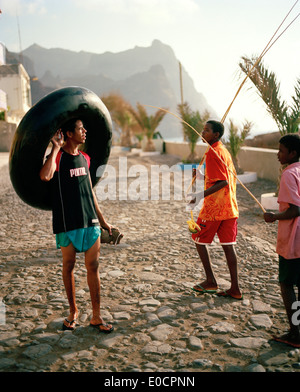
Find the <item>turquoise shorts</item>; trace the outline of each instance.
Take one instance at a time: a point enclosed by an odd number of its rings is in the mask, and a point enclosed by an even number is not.
[[[70,231],[66,232],[63,232],[56,234],[56,243],[57,249],[68,246],[72,243],[77,253],[85,252],[92,247],[98,238],[101,234],[100,226],[93,226],[91,227],[83,228]]]

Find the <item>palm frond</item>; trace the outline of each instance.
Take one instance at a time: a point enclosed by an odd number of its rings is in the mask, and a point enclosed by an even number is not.
[[[285,101],[281,101],[280,90],[280,85],[278,82],[274,73],[269,71],[263,64],[261,60],[254,68],[250,74],[249,77],[255,87],[257,88],[259,95],[265,103],[268,111],[272,117],[275,121],[281,132],[285,121],[288,109]],[[244,56],[239,64],[242,71],[246,74],[248,74],[255,63],[257,59],[255,57],[249,58]]]
[[[292,98],[293,104],[290,109],[290,114],[289,119],[290,117],[289,132],[287,133],[297,133],[299,129],[300,119],[300,78],[299,78],[294,88],[295,90],[295,94]]]
[[[177,105],[177,109],[182,120],[188,124],[182,123],[184,138],[189,142],[190,146],[191,153],[193,154],[195,149],[196,144],[200,137],[199,135],[205,123],[211,115],[206,109],[202,115],[197,111],[193,111],[190,106],[186,101],[185,103]],[[198,133],[197,133],[191,128],[194,128]],[[190,126],[186,125],[189,124]]]
[[[137,103],[137,110],[131,107],[129,110],[139,125],[141,129],[148,137],[148,138],[152,138],[155,131],[162,120],[166,114],[167,113],[163,110],[159,109],[154,115],[148,115],[148,114],[144,106],[139,103]]]
[[[289,107],[286,102],[280,98],[280,85],[277,80],[275,74],[266,68],[261,61],[257,64],[251,72],[250,71],[257,60],[255,57],[249,58],[244,56],[239,64],[240,69],[243,73],[248,75],[253,84],[256,88],[259,95],[265,103],[268,111],[276,123],[281,134],[298,132],[300,120],[300,79],[298,79],[295,88],[295,95],[292,97],[293,105]]]
[[[233,159],[234,165],[238,173],[241,173],[242,171],[239,164],[238,155],[239,151],[243,144],[245,140],[250,134],[253,123],[249,121],[246,120],[243,124],[242,130],[240,131],[238,127],[239,126],[236,126],[232,120],[228,120],[230,121],[229,132],[229,138],[227,143],[226,143],[229,150],[231,154]]]

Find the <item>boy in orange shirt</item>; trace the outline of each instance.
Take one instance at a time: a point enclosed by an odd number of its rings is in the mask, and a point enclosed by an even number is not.
[[[202,230],[192,235],[192,239],[196,243],[196,247],[204,268],[207,279],[203,282],[194,286],[193,290],[199,293],[215,293],[218,288],[217,282],[212,269],[210,258],[207,247],[213,241],[215,234],[217,234],[225,254],[231,278],[231,286],[228,290],[219,292],[219,296],[241,299],[243,298],[238,283],[237,258],[234,247],[236,242],[237,230],[237,220],[239,215],[236,197],[236,179],[234,175],[235,171],[231,156],[220,140],[224,133],[224,127],[222,123],[216,121],[210,120],[205,125],[201,136],[212,146],[206,154],[204,203],[198,217],[197,223]]]

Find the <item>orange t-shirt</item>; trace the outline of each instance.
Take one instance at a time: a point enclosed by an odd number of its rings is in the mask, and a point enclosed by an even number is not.
[[[199,214],[200,219],[208,221],[218,221],[230,219],[239,217],[238,207],[236,197],[236,177],[230,172],[236,173],[232,160],[231,155],[222,143],[219,141],[210,146],[214,149],[214,151],[210,148],[206,155],[205,184],[205,190],[209,188],[218,181],[227,180],[228,185],[215,193],[204,198],[203,206]],[[229,171],[226,165],[227,165],[230,169]],[[227,164],[225,165],[222,161],[223,161]]]

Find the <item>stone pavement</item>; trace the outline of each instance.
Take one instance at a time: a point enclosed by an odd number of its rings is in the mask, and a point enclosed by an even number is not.
[[[0,203],[1,207],[0,240],[0,371],[7,372],[219,372],[300,372],[300,350],[272,341],[272,334],[280,334],[288,327],[277,281],[276,225],[266,225],[255,203],[242,188],[238,186],[238,197],[240,210],[239,231],[236,249],[239,261],[240,283],[244,298],[240,301],[207,294],[197,295],[191,290],[192,286],[204,279],[203,271],[185,223],[189,217],[183,201],[119,201],[105,201],[101,203],[104,215],[125,234],[119,246],[103,245],[100,258],[102,317],[114,325],[115,331],[107,336],[89,327],[91,308],[83,256],[79,255],[75,273],[80,324],[74,332],[62,331],[62,320],[69,313],[61,276],[61,258],[51,231],[51,212],[34,209],[24,204],[16,195],[10,184],[6,165],[0,169]],[[230,280],[225,258],[220,246],[215,242],[210,248],[214,268],[220,289],[228,288]],[[149,167],[155,164],[173,165],[178,160],[173,156],[141,157],[128,155],[128,165],[139,164]],[[248,187],[258,197],[263,192],[274,191],[275,184],[259,180]],[[109,164],[118,167],[118,155],[112,154]]]
[[[9,153],[7,152],[0,152],[0,169],[4,166],[8,165],[9,157]]]

